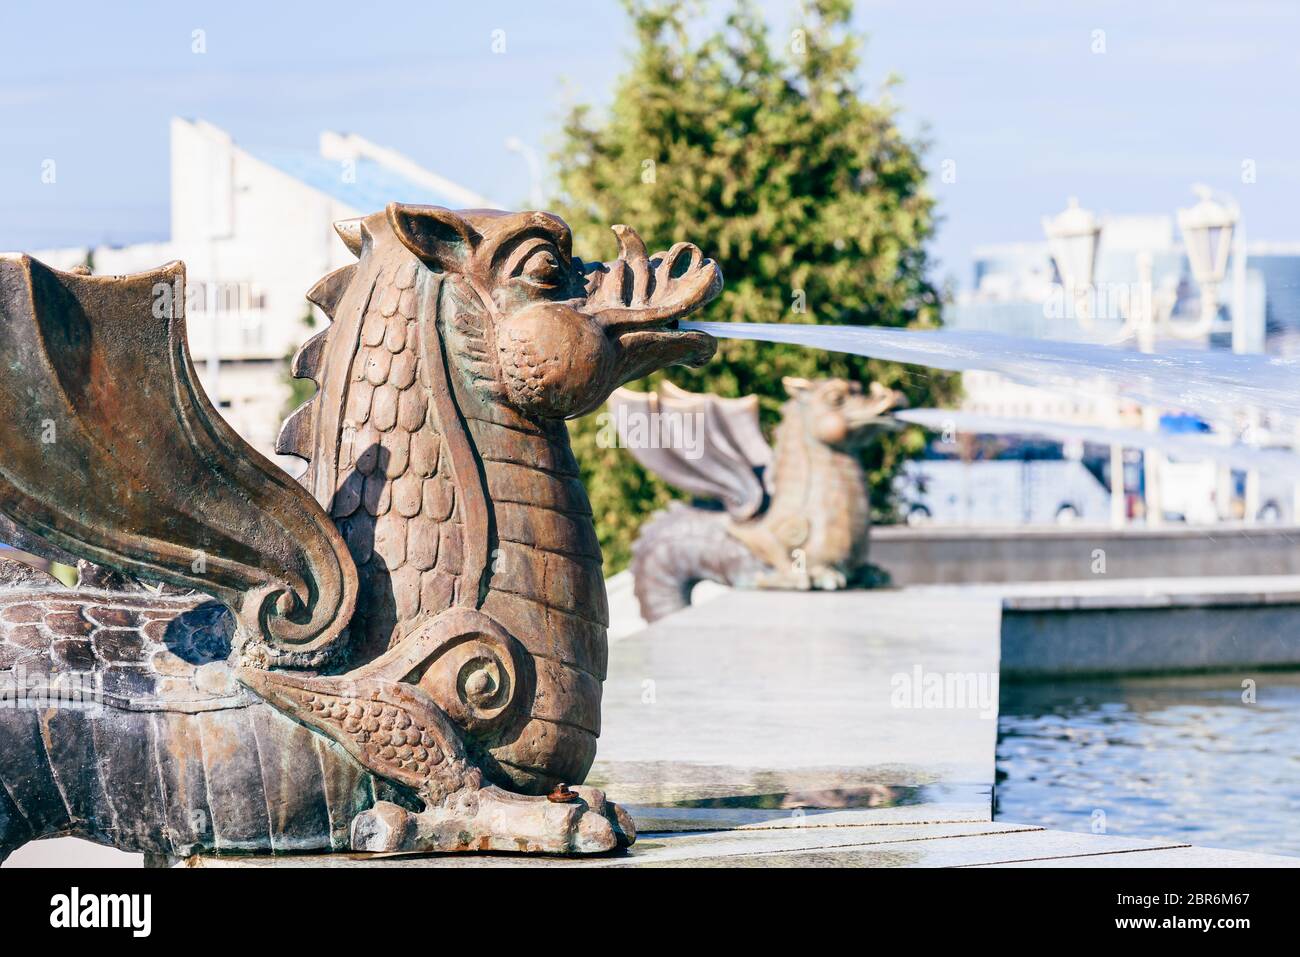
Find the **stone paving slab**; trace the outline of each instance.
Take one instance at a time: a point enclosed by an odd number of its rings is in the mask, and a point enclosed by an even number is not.
[[[987,596],[1000,598],[1004,608],[1016,611],[1193,607],[1256,605],[1290,605],[1300,603],[1300,575],[1243,575],[1239,576],[1123,578],[1108,576],[1039,582],[1013,582],[964,585],[918,585],[908,589],[921,596],[947,593],[958,590],[969,598]]]
[[[627,803],[665,805],[717,793],[846,789],[884,785],[900,787],[992,787],[996,733],[996,685],[986,685],[992,700],[971,700],[970,707],[922,707],[919,697],[898,708],[892,699],[897,681],[910,682],[931,672],[989,677],[997,676],[1000,613],[996,602],[953,595],[920,601],[903,591],[825,593],[730,592],[661,621],[614,644],[604,693],[602,733],[593,780]]]
[[[1226,523],[1198,526],[1169,523],[1154,529],[1132,526],[1120,530],[1077,524],[1069,526],[1021,526],[993,528],[933,525],[929,527],[881,526],[872,529],[872,561],[884,568],[898,585],[1066,580],[1092,577],[1095,549],[1105,551],[1109,577],[1123,579],[1194,576],[1215,578],[1248,575],[1300,574],[1300,528],[1259,524],[1250,525]]]
[[[750,832],[732,832],[725,841],[704,834],[692,846],[681,840],[667,850],[653,850],[627,862],[630,866],[885,867],[974,867],[979,866],[1130,867],[1153,866],[1205,867],[1300,867],[1300,859],[1295,858],[1198,848],[1176,842],[1066,832],[1001,823],[996,829],[983,829],[975,833],[956,830],[954,826],[926,826],[909,832],[904,828],[855,828],[830,830],[822,841],[801,843],[791,841],[785,846]]]
[[[1300,868],[1300,858],[1193,846],[1177,847],[1130,851],[1125,853],[1053,858],[1035,860],[1031,866],[1038,868],[1224,868],[1230,869],[1249,868]],[[996,863],[975,865],[979,867],[1022,867],[1024,863]]]
[[[973,822],[961,824],[909,825],[877,825],[837,828],[831,827],[807,827],[730,831],[645,833],[630,850],[619,854],[581,859],[550,858],[500,854],[490,855],[449,854],[443,855],[328,855],[330,861],[346,856],[352,865],[393,867],[453,867],[482,865],[505,866],[573,867],[578,866],[622,867],[655,864],[685,864],[713,858],[740,858],[770,854],[787,854],[807,852],[831,852],[882,845],[887,847],[962,837],[982,836],[1038,830],[1030,827],[989,822]],[[276,857],[256,856],[191,859],[191,865],[208,867],[311,866],[325,859],[318,854]]]
[[[910,805],[840,810],[817,808],[775,810],[752,808],[669,808],[633,804],[627,807],[643,831],[667,832],[800,827],[832,827],[911,824],[974,823],[988,821],[991,798],[990,788],[971,789],[969,798],[938,799]]]
[[[929,826],[916,829],[914,833],[888,828],[828,830],[827,839],[817,842],[786,842],[786,846],[752,832],[732,833],[729,840],[703,840],[690,847],[681,842],[669,852],[651,852],[627,862],[632,865],[659,866],[834,867],[962,867],[996,863],[1015,863],[1028,867],[1043,859],[1097,855],[1122,856],[1133,850],[1178,847],[1164,842],[1070,833],[998,822],[973,832],[956,830],[956,826]]]
[[[976,867],[993,866],[1038,867],[1300,867],[1300,859],[1193,847],[1175,842],[1064,832],[999,822],[955,824],[800,827],[644,834],[626,853],[585,859],[546,858],[506,855],[358,855],[206,858],[190,860],[190,866],[231,868],[332,866],[400,868],[518,867],[560,868],[587,867]]]

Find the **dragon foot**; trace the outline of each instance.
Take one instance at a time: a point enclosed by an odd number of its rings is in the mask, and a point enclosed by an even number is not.
[[[597,854],[628,846],[635,841],[635,828],[627,811],[606,799],[602,791],[588,787],[565,788],[549,797],[529,797],[491,786],[459,791],[448,796],[442,804],[413,813],[395,804],[382,800],[353,820],[351,834],[354,851],[439,853],[444,852],[485,851],[554,854]]]
[[[754,588],[766,590],[792,590],[807,591],[813,589],[813,581],[807,571],[791,569],[789,570],[770,570],[759,573],[754,580]]]
[[[810,591],[808,590],[837,591],[848,587],[849,577],[840,569],[833,566],[818,566],[810,569],[768,570],[755,577],[753,586],[760,589]]]
[[[848,579],[844,572],[837,568],[829,566],[820,566],[810,570],[809,575],[812,587],[817,590],[833,591],[845,589],[848,583]]]

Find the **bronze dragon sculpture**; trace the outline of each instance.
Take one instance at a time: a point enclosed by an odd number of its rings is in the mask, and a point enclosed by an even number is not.
[[[771,449],[759,429],[757,396],[733,399],[690,393],[664,382],[654,394],[619,388],[611,397],[611,419],[621,441],[644,466],[695,497],[699,504],[721,503],[727,512],[678,502],[649,518],[633,546],[632,574],[643,618],[650,622],[689,605],[692,588],[708,579],[735,587],[836,590],[851,585],[877,584],[880,573],[867,563],[870,523],[869,485],[856,452],[880,428],[896,427],[889,411],[906,403],[902,394],[873,382],[865,393],[858,383],[839,379],[811,381],[787,377],[782,381],[789,397]],[[681,441],[692,434],[687,417],[698,423],[694,442]],[[653,424],[636,436],[632,427],[647,419]]]
[[[621,255],[605,266],[572,257],[570,229],[554,215],[398,205],[335,228],[358,261],[324,277],[308,295],[333,321],[294,357],[293,374],[316,381],[318,393],[284,423],[278,449],[309,461],[298,483],[256,453],[221,420],[200,387],[185,345],[183,264],[121,278],[57,272],[21,254],[0,257],[0,507],[21,547],[82,564],[80,585],[69,589],[15,561],[0,562],[0,681],[10,706],[0,710],[0,857],[33,838],[71,834],[169,859],[206,852],[498,850],[573,853],[608,851],[635,839],[631,818],[594,788],[579,787],[594,759],[606,662],[607,609],[598,542],[563,420],[595,410],[616,386],[670,364],[707,362],[716,344],[707,334],[677,330],[677,320],[713,299],[722,287],[718,267],[685,242],[652,258],[631,228],[615,226]]]

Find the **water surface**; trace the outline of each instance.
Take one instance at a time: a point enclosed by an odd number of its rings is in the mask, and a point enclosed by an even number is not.
[[[1111,835],[1171,840],[1205,846],[1300,856],[1300,673],[1258,672],[1182,677],[1002,685],[994,813],[996,819],[1088,833],[1101,825]],[[1243,703],[1242,680],[1256,681],[1256,704]]]

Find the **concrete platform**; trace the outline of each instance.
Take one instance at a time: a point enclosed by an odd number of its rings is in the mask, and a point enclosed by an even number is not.
[[[921,585],[900,589],[921,601],[990,601],[1000,605],[1000,676],[1002,680],[1034,680],[1128,674],[1162,674],[1300,667],[1300,575],[1244,575],[1212,577],[1117,578],[1108,574],[1068,580]],[[610,578],[611,640],[635,634],[647,626],[639,614],[630,577],[625,573]],[[725,587],[706,582],[696,587],[692,601],[701,606],[730,592]]]
[[[1208,867],[1221,868],[1300,867],[1300,859],[1239,852],[1201,849],[1186,845],[1046,830],[1040,828],[990,822],[980,824],[880,825],[737,830],[646,834],[625,854],[584,860],[496,855],[388,856],[336,855],[332,856],[197,858],[187,862],[189,866],[214,868],[342,866],[420,868],[502,867],[972,867],[1005,866],[1032,867]]]
[[[872,530],[871,560],[889,572],[895,585],[988,583],[993,582],[1066,581],[1088,578],[1092,574],[1095,551],[1104,551],[1109,577],[1121,579],[1147,578],[1300,575],[1300,527],[1234,523],[1194,526],[1170,523],[1151,530],[1140,526],[1117,530],[1104,526],[1032,526],[992,527],[934,526],[927,527],[879,526]]]
[[[665,805],[723,795],[736,796],[873,787],[928,788],[924,798],[958,795],[967,807],[975,799],[986,820],[994,769],[999,610],[997,602],[953,594],[941,602],[919,601],[905,592],[778,593],[732,592],[673,616],[612,645],[610,673],[605,685],[602,736],[593,778],[600,786],[615,785],[628,803]],[[977,693],[983,681],[984,702],[975,694],[960,707],[926,708],[909,697],[904,708],[890,700],[895,688],[915,682],[918,670],[971,677]]]
[[[1151,673],[1176,673],[1300,667],[1300,575],[1116,579],[1106,576],[1085,580],[952,586],[918,586],[919,593],[947,594],[958,589],[968,600],[982,595],[1001,602],[1001,678],[1008,680]]]

